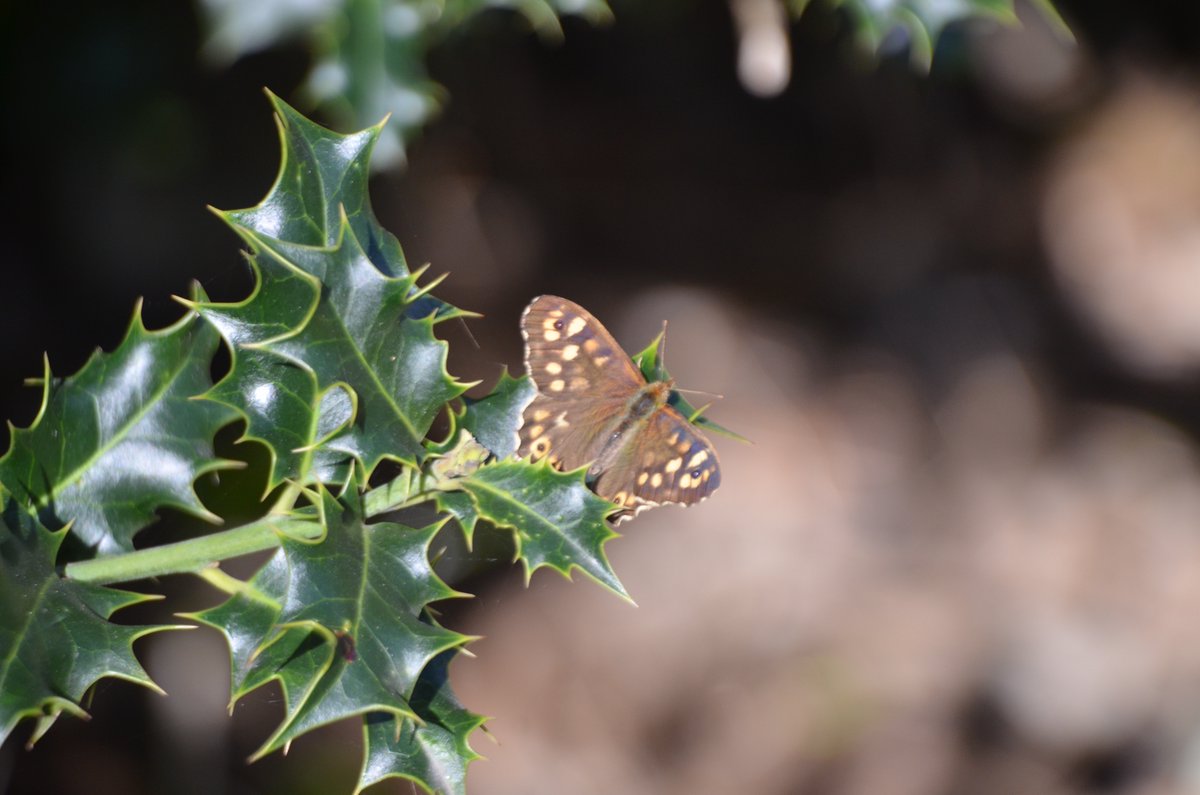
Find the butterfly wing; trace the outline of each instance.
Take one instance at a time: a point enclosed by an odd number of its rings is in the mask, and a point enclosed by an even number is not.
[[[560,297],[544,295],[533,300],[522,315],[521,328],[526,346],[526,367],[539,393],[523,413],[518,455],[536,460],[547,456],[563,469],[573,469],[595,460],[615,426],[620,423],[628,402],[646,382],[624,351],[599,321],[579,305]]]
[[[705,499],[720,486],[720,468],[716,452],[710,441],[680,413],[669,405],[663,405],[646,418],[644,426],[631,434],[610,468],[606,469],[595,482],[595,492],[626,507],[626,511],[617,516],[617,521],[632,517],[646,508],[667,504],[690,505]]]

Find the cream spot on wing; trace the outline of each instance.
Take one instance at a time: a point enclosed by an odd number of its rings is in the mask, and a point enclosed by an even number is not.
[[[553,329],[546,329],[543,336],[545,340],[550,342],[557,341],[561,336],[559,332]]]
[[[562,411],[554,418],[554,423],[556,427],[565,427],[569,426],[569,423],[566,419],[566,411]]]
[[[707,451],[702,450],[693,455],[687,464],[687,468],[692,468],[702,463],[708,459],[708,455]]]
[[[686,473],[680,477],[679,482],[679,487],[682,489],[686,489],[692,487],[692,479],[690,474]]]
[[[549,316],[553,318],[561,318],[564,314],[563,310],[559,309],[553,309],[548,312]]]
[[[709,479],[712,473],[712,470],[705,469],[702,474],[702,480],[706,483]]]
[[[668,462],[665,467],[665,470],[668,474],[676,472],[682,465],[682,457],[676,457]]]
[[[612,357],[606,356],[598,356],[593,359],[593,364],[598,368],[602,368],[607,362]]]
[[[572,344],[564,347],[561,352],[562,359],[566,361],[572,361],[577,357],[579,350],[579,346]]]
[[[691,448],[691,444],[686,440],[678,444],[676,448],[680,454],[687,453]]]
[[[576,335],[586,327],[586,321],[581,317],[575,317],[570,322],[567,328],[567,335],[572,336]]]
[[[574,391],[582,391],[587,390],[589,386],[589,380],[585,377],[573,377],[570,382],[571,389]]]
[[[637,479],[637,484],[640,486],[645,485],[645,484],[649,478],[649,472],[642,472]]]
[[[594,339],[588,339],[583,342],[583,347],[586,353],[591,354],[595,353],[599,346],[599,342]]]
[[[562,371],[562,366],[559,362],[551,361],[545,364],[545,371],[552,375],[559,375]]]
[[[565,383],[563,379],[554,379],[548,386],[549,390],[555,392],[560,392],[565,388]]]
[[[547,460],[551,466],[557,466],[561,460],[556,455],[550,455]]]
[[[670,445],[675,445],[678,443],[680,434],[678,430],[669,437],[668,441]]]
[[[532,417],[535,422],[542,422],[550,417],[551,411],[544,409],[538,409],[533,412]]]
[[[657,488],[662,485],[663,478],[661,473],[654,473],[650,480],[652,487]]]
[[[531,439],[535,439],[540,436],[541,436],[544,431],[544,427],[541,425],[533,425],[529,430],[529,436]]]
[[[556,322],[554,318],[548,318],[543,321],[543,328],[548,330],[555,328],[555,322]]]

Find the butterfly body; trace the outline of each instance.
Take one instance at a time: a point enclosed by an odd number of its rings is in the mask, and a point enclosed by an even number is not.
[[[523,414],[518,455],[535,460],[545,458],[553,465],[565,470],[586,466],[589,483],[597,493],[626,509],[615,518],[619,521],[649,507],[668,503],[693,504],[710,495],[721,482],[716,453],[709,441],[669,403],[672,381],[648,381],[602,325],[578,304],[553,296],[539,296],[529,305],[522,318],[522,333],[526,342],[526,366],[538,392]]]

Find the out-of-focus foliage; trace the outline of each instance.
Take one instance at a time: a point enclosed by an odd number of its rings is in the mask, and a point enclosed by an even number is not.
[[[515,9],[534,31],[551,40],[561,37],[560,17],[574,14],[600,24],[613,16],[607,0],[199,0],[208,24],[207,56],[218,64],[295,39],[304,39],[312,48],[314,63],[302,90],[306,102],[324,109],[345,125],[364,126],[387,114],[392,120],[381,136],[372,163],[376,169],[390,166],[404,159],[405,145],[438,113],[446,94],[429,76],[424,62],[431,47],[487,9]],[[860,43],[872,53],[892,42],[907,48],[914,65],[928,69],[939,34],[952,22],[976,16],[1012,24],[1018,22],[1012,0],[820,0],[844,9]],[[783,7],[797,19],[814,0],[731,0],[735,18],[742,18],[741,5],[769,8],[750,11],[749,17],[783,27]],[[1032,0],[1068,39],[1071,35],[1050,0]]]
[[[854,26],[856,36],[865,48],[875,52],[891,37],[900,34],[899,43],[907,45],[913,63],[922,68],[929,68],[938,38],[949,24],[969,18],[990,18],[1006,24],[1018,24],[1013,0],[786,0],[792,15],[798,18],[811,4],[824,2],[843,8]],[[1069,30],[1054,6],[1053,0],[1032,0],[1032,4],[1052,22],[1061,35],[1071,38]]]
[[[445,94],[429,77],[424,63],[429,49],[479,13],[489,9],[514,9],[541,35],[552,38],[561,36],[560,15],[575,14],[600,23],[612,15],[605,0],[200,0],[209,28],[206,54],[217,63],[227,63],[243,55],[275,46],[286,40],[301,38],[311,45],[315,61],[303,89],[306,100],[329,111],[342,122],[362,128],[388,114],[392,120],[381,136],[372,163],[378,169],[402,161],[406,145],[438,111]]]

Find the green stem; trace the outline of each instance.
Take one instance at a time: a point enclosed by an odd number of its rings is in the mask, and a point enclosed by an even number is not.
[[[257,521],[231,529],[176,543],[68,564],[65,572],[67,579],[96,584],[125,582],[169,574],[194,573],[225,559],[278,547],[281,534],[301,538],[317,538],[324,529],[311,519],[282,517],[277,514],[269,514]],[[434,498],[435,490],[421,490],[420,477],[411,480],[402,476],[364,494],[364,501],[368,517],[402,509]]]
[[[66,565],[66,577],[75,581],[102,584],[131,581],[160,575],[196,572],[221,560],[272,548],[279,545],[280,532],[288,535],[317,537],[323,528],[313,522],[268,516],[252,523],[228,530],[180,542],[158,546],[123,554],[76,562]]]

